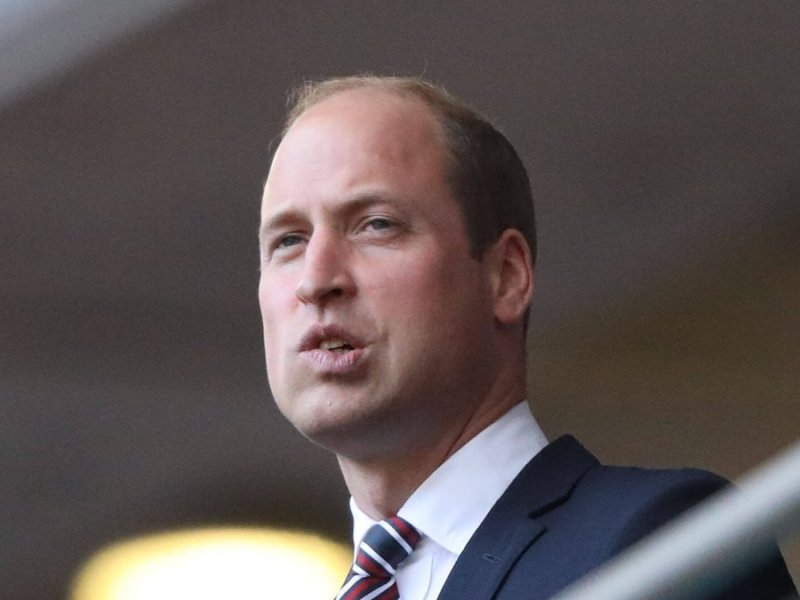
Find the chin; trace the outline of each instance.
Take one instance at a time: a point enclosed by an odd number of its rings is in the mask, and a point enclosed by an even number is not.
[[[357,419],[357,412],[354,406],[348,406],[349,402],[338,397],[334,394],[307,393],[298,396],[287,402],[277,401],[278,407],[282,413],[293,426],[305,436],[314,441],[318,438],[323,438],[340,430],[345,430],[352,426],[351,422]]]
[[[368,455],[374,455],[384,448],[390,440],[391,435],[387,435],[386,428],[379,425],[386,420],[381,418],[381,411],[355,402],[331,400],[324,403],[307,405],[304,410],[287,417],[301,434],[314,443],[338,455],[364,458]]]
[[[317,419],[310,422],[299,422],[293,423],[298,431],[309,440],[315,444],[338,455],[344,455],[349,454],[353,451],[364,446],[364,437],[363,428],[354,423],[343,420],[328,419],[324,420]]]

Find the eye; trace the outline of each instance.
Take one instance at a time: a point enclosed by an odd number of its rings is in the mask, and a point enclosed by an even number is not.
[[[382,217],[373,217],[368,220],[365,224],[365,228],[371,229],[377,231],[391,229],[396,225],[392,221],[386,218]]]
[[[370,217],[364,221],[363,227],[364,231],[371,232],[387,232],[397,228],[397,223],[387,217]]]
[[[276,241],[275,246],[276,249],[281,249],[288,248],[294,246],[303,242],[303,238],[298,234],[288,234],[281,237]]]
[[[269,262],[276,261],[283,262],[292,258],[302,252],[302,245],[305,244],[307,237],[302,233],[283,233],[274,235],[265,246],[266,254],[262,255],[264,260]]]

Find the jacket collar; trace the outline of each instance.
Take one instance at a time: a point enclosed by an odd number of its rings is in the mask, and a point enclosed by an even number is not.
[[[546,528],[537,518],[566,500],[582,476],[599,462],[572,436],[563,436],[547,446],[526,465],[494,506],[468,543],[452,570],[438,600],[462,600],[491,598],[518,557],[543,534]]]

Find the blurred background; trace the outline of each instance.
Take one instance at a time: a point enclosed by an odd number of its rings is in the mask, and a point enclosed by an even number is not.
[[[529,170],[536,200],[541,244],[530,349],[530,402],[550,438],[572,431],[605,462],[654,466],[699,466],[736,478],[787,445],[800,434],[800,10],[798,2],[341,2],[226,0],[0,0],[0,587],[3,597],[15,600],[63,599],[80,564],[106,544],[145,534],[203,525],[288,526],[347,542],[350,525],[346,494],[333,457],[302,439],[275,410],[267,387],[256,296],[258,211],[271,143],[279,132],[287,90],[305,79],[363,72],[422,75],[445,86],[492,117],[517,147]],[[783,547],[795,578],[800,581],[800,541]]]

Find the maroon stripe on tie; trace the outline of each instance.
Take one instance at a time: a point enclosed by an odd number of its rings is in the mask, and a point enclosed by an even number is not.
[[[397,585],[392,585],[373,600],[398,600],[400,598]]]
[[[400,517],[392,517],[387,519],[395,530],[407,541],[412,548],[417,544],[420,538],[419,534],[415,529],[411,528],[409,524]]]
[[[355,585],[343,596],[341,600],[357,600],[375,587],[375,579],[362,579],[359,583]],[[379,583],[383,583],[381,580]]]
[[[364,552],[360,552],[357,556],[356,563],[370,575],[377,577],[387,577],[390,575],[383,566],[378,563],[370,556]]]

